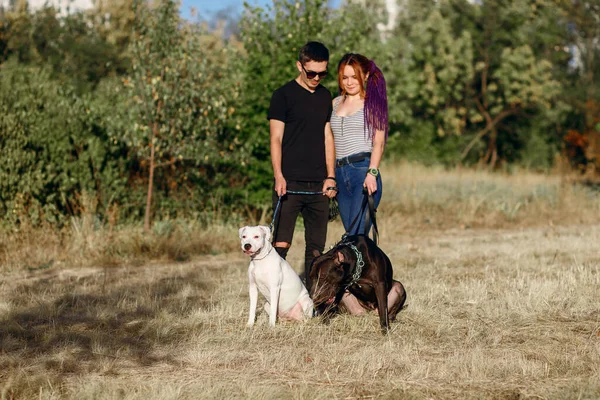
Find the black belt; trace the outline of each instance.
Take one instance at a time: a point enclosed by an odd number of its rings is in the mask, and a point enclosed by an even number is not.
[[[336,160],[336,167],[340,167],[352,163],[359,162],[371,157],[371,152],[360,152],[362,153],[358,153],[345,157]]]

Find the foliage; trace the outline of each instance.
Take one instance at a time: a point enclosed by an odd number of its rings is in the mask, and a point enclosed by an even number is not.
[[[552,76],[553,64],[545,55],[545,51],[554,44],[555,36],[551,36],[541,47],[539,41],[532,41],[530,33],[538,27],[541,11],[537,11],[535,5],[548,7],[544,2],[528,1],[484,2],[480,5],[473,5],[461,0],[445,0],[436,5],[417,1],[401,15],[396,34],[401,45],[396,47],[401,53],[390,51],[390,61],[403,57],[405,63],[396,67],[396,80],[392,82],[398,89],[392,97],[392,108],[411,111],[410,116],[404,111],[392,114],[394,124],[403,124],[398,118],[404,118],[409,129],[427,121],[434,121],[439,137],[451,134],[468,136],[472,141],[462,149],[462,155],[454,159],[454,163],[466,157],[474,146],[484,151],[479,157],[494,167],[499,158],[505,159],[510,157],[498,142],[499,136],[507,136],[509,117],[526,121],[532,114],[537,115],[552,107],[560,91],[559,82]],[[544,22],[554,17],[543,14]],[[481,139],[485,140],[487,149],[481,147]]]
[[[383,1],[346,1],[332,9],[326,0],[275,0],[265,9],[246,4],[240,20],[232,12],[225,23],[200,19],[201,25],[182,20],[175,1],[144,2],[103,0],[86,12],[64,14],[49,6],[31,11],[25,1],[12,1],[0,10],[0,219],[11,224],[25,221],[63,223],[66,216],[80,214],[84,197],[93,200],[99,220],[107,220],[109,211],[118,209],[120,219],[139,220],[152,192],[154,217],[162,221],[181,216],[194,218],[205,213],[226,218],[233,208],[257,215],[268,201],[272,179],[267,112],[272,91],[298,75],[295,65],[299,48],[309,40],[321,40],[330,50],[330,73],[323,83],[333,93],[337,93],[336,62],[345,52],[359,52],[374,60],[383,71],[387,80],[391,129],[385,157],[445,165],[485,163],[489,166],[519,165],[548,171],[561,151],[574,167],[591,176],[600,170],[600,137],[598,75],[600,69],[598,4],[585,0],[487,0],[479,3],[465,0],[411,1],[400,7],[393,31],[378,31],[388,17]]]
[[[0,115],[0,152],[2,159],[0,166],[0,215],[15,223],[22,217],[28,217],[34,222],[61,222],[63,216],[75,214],[80,206],[79,197],[86,192],[96,198],[101,209],[106,209],[111,202],[121,199],[126,189],[126,181],[122,174],[126,161],[124,152],[119,143],[109,142],[100,120],[87,100],[78,96],[73,86],[53,80],[49,69],[33,67],[23,68],[16,62],[2,64],[0,76]]]
[[[135,19],[134,0],[102,0],[95,2],[95,8],[90,12],[94,27],[100,37],[116,47],[123,56],[125,56],[131,41]]]
[[[212,180],[220,166],[235,162],[235,150],[239,143],[235,131],[225,129],[225,124],[236,110],[230,104],[238,94],[236,86],[228,87],[212,84],[224,77],[228,71],[220,67],[227,64],[210,64],[201,45],[200,36],[196,27],[187,25],[182,28],[176,3],[171,0],[166,0],[159,3],[156,9],[149,8],[140,3],[136,3],[137,16],[131,50],[132,68],[130,76],[123,81],[128,95],[126,105],[128,125],[123,137],[127,145],[138,159],[147,177],[148,186],[145,219],[145,228],[149,229],[150,209],[153,190],[155,168],[170,168],[165,175],[171,190],[189,179],[188,170],[194,168],[205,171],[208,191],[213,188]]]
[[[86,92],[98,84],[100,80],[108,76],[123,73],[127,67],[126,61],[121,55],[118,47],[111,43],[101,36],[95,26],[91,24],[88,17],[82,13],[69,14],[63,17],[58,14],[58,10],[51,7],[44,7],[34,13],[28,13],[25,9],[6,13],[2,26],[7,30],[2,37],[4,44],[4,50],[0,57],[0,63],[4,60],[13,57],[26,64],[50,67],[54,78],[73,82],[79,92]]]
[[[447,133],[460,135],[466,124],[466,116],[465,99],[468,85],[472,82],[473,68],[473,52],[470,34],[464,30],[457,37],[453,37],[449,21],[443,17],[439,11],[434,9],[421,24],[416,24],[411,27],[409,39],[413,48],[408,63],[409,74],[405,79],[411,79],[406,86],[412,90],[408,94],[415,109],[420,109],[426,117],[436,122],[438,135],[443,136]]]

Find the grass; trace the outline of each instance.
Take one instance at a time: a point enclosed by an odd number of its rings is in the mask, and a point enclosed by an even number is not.
[[[49,226],[38,228],[22,227],[17,231],[0,231],[0,262],[5,269],[44,269],[52,265],[65,266],[98,266],[141,265],[155,260],[178,262],[186,261],[195,255],[214,254],[233,251],[238,245],[230,240],[236,236],[238,228],[230,224],[212,223],[210,227],[192,220],[166,221],[158,221],[151,232],[144,232],[141,226],[130,225],[120,226],[107,226],[90,224],[85,221],[92,218],[89,214],[79,218],[73,218],[71,226],[58,231]]]
[[[465,169],[446,170],[440,167],[428,167],[404,163],[383,165],[384,192],[380,216],[393,221],[391,234],[402,232],[454,228],[485,228],[522,227],[550,225],[589,224],[600,222],[600,196],[598,191],[578,184],[571,184],[564,176],[539,174],[523,171],[511,174],[492,174],[488,172]],[[151,233],[145,233],[139,225],[117,225],[113,222],[101,222],[95,215],[95,207],[92,201],[83,199],[84,206],[80,217],[72,218],[71,225],[57,232],[52,226],[34,228],[24,223],[16,230],[0,229],[0,263],[6,269],[43,269],[52,266],[99,266],[142,265],[152,260],[182,262],[204,254],[217,254],[235,251],[238,245],[233,239],[240,225],[265,223],[263,211],[260,221],[239,215],[229,216],[230,223],[226,224],[212,218],[205,222],[190,220],[156,220]]]
[[[282,323],[270,330],[262,313],[254,329],[248,329],[247,258],[238,251],[237,227],[217,226],[213,229],[197,226],[161,228],[170,232],[145,237],[133,228],[113,228],[110,240],[108,228],[62,233],[62,243],[48,231],[31,239],[5,234],[2,278],[0,284],[0,394],[2,399],[218,399],[254,398],[329,399],[333,398],[430,399],[600,399],[600,312],[597,292],[600,285],[600,253],[599,200],[593,193],[577,187],[564,187],[557,178],[524,173],[508,177],[468,171],[448,171],[405,165],[384,167],[385,193],[378,217],[381,233],[381,246],[394,264],[395,278],[403,281],[408,293],[407,305],[386,337],[380,335],[376,315],[357,317],[341,315],[325,325],[318,318],[303,324]],[[303,235],[298,230],[288,259],[298,271],[303,260]],[[327,245],[333,245],[343,232],[338,220],[330,225]],[[176,245],[189,249],[185,258],[178,262],[166,250]],[[155,249],[138,252],[135,242],[143,240]],[[193,244],[203,241],[205,248],[203,255]],[[523,203],[516,212],[508,213],[519,201]],[[109,252],[114,261],[101,262]]]
[[[564,176],[539,174],[526,171],[518,171],[511,174],[491,174],[486,171],[459,168],[449,171],[439,167],[425,168],[421,166],[409,164],[390,165],[384,172],[384,194],[382,208],[411,225],[431,224],[437,227],[445,228],[457,225],[494,228],[512,226],[533,226],[548,223],[568,224],[597,222],[600,214],[600,199],[597,191],[584,186],[568,183],[572,180]]]

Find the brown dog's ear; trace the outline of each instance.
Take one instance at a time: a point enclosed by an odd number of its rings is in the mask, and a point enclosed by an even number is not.
[[[345,259],[343,253],[338,251],[337,254],[337,260],[340,264],[343,263],[344,263]]]
[[[312,253],[314,258],[316,258],[320,256],[321,254],[318,250],[314,249]]]

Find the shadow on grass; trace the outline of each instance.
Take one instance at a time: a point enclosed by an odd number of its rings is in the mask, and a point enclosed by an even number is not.
[[[144,366],[160,363],[177,364],[169,352],[159,350],[182,341],[202,329],[202,322],[190,318],[190,314],[199,309],[211,307],[215,304],[211,297],[215,289],[213,285],[203,280],[199,270],[189,273],[148,281],[135,276],[121,276],[114,274],[109,278],[100,273],[95,276],[62,281],[55,279],[46,279],[20,285],[14,291],[11,300],[15,310],[0,322],[0,371],[15,371],[34,366],[56,373],[68,373],[101,372],[107,366],[102,364],[108,359]]]

